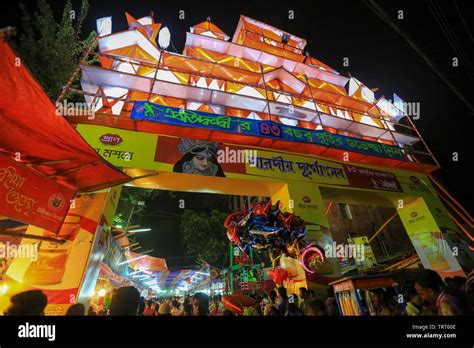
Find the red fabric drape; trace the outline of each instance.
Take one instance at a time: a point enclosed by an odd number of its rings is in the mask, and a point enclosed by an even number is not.
[[[41,173],[45,176],[49,176],[62,185],[74,190],[84,190],[105,188],[121,182],[131,180],[128,176],[108,163],[99,156],[70,125],[63,117],[58,115],[54,106],[22,62],[4,40],[0,38],[0,151],[21,162],[30,163],[35,163],[31,168]],[[50,161],[63,161],[58,163],[43,163]]]

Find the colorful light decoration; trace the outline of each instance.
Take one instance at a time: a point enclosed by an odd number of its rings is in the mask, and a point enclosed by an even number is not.
[[[9,289],[7,284],[2,284],[0,287],[0,294],[3,295],[7,293],[8,289]]]
[[[305,246],[300,252],[299,257],[299,261],[304,270],[309,273],[315,273],[315,268],[316,270],[317,265],[322,263],[325,261],[325,257],[321,250],[313,243],[312,243]]]
[[[158,43],[159,47],[163,49],[167,49],[169,47],[171,39],[171,35],[169,30],[165,25],[160,31],[158,35]]]
[[[140,229],[131,229],[127,231],[130,233],[146,232],[151,231],[151,228],[144,228]]]

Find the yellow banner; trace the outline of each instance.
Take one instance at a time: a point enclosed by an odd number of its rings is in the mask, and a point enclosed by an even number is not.
[[[450,247],[430,211],[423,198],[418,199],[405,205],[402,209],[398,209],[398,213],[403,224],[424,267],[428,269],[432,269],[436,271],[443,277],[451,277],[457,275],[464,275],[464,274]]]
[[[404,193],[415,196],[422,196],[428,198],[436,198],[436,194],[431,182],[425,174],[413,172],[409,172],[396,170],[392,170],[388,169],[388,171],[395,173],[402,187]]]
[[[154,160],[155,153],[158,137],[158,135],[148,133],[131,131],[107,127],[81,124],[77,126],[77,130],[92,148],[96,150],[99,155],[112,164],[119,167],[132,168],[155,169],[157,164]]]
[[[343,166],[339,163],[308,157],[257,150],[256,153],[256,158],[251,158],[245,165],[247,174],[262,176],[292,181],[296,180],[300,181],[324,183],[324,184],[349,185]]]

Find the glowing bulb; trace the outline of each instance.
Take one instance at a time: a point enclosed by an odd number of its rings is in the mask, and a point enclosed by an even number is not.
[[[169,30],[165,25],[160,31],[158,37],[158,43],[161,49],[167,49],[170,44],[171,35]]]
[[[0,288],[0,294],[2,294],[2,295],[6,293],[8,290],[8,286],[7,284],[3,284]]]
[[[104,289],[100,289],[98,294],[99,294],[100,297],[104,297],[106,293],[106,290]]]

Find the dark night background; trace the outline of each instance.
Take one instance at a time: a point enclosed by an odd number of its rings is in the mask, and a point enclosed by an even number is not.
[[[347,76],[349,73],[370,88],[379,88],[376,97],[383,95],[390,99],[394,92],[406,101],[420,103],[421,118],[414,122],[443,168],[437,175],[445,184],[446,188],[472,213],[474,207],[472,184],[472,143],[474,95],[472,85],[474,78],[473,60],[474,2],[470,0],[446,1],[377,1],[377,3],[416,44],[468,101],[472,107],[467,106],[406,41],[369,8],[363,0],[345,1],[228,1],[211,2],[203,1],[128,1],[124,0],[104,1],[91,0],[88,17],[83,30],[84,34],[95,29],[95,20],[100,17],[113,15],[113,32],[127,29],[125,11],[138,18],[154,12],[156,22],[161,22],[167,25],[171,31],[172,41],[178,52],[183,52],[186,31],[193,25],[205,20],[208,15],[215,24],[232,37],[241,13],[306,39],[308,43],[306,49],[315,57]],[[430,11],[428,4],[437,4],[448,21],[468,60],[460,59],[458,68],[452,67],[452,58],[457,55]],[[164,233],[160,238],[161,256],[170,257],[182,254],[171,236],[176,235],[175,223],[167,222],[173,216],[162,212],[161,217]],[[20,13],[18,3],[3,0],[0,4],[0,26],[20,26]],[[160,194],[161,206],[169,206],[178,199],[165,194]],[[194,195],[192,206],[199,209],[199,204],[210,199],[202,195]],[[50,1],[57,15],[61,14],[64,1]],[[398,9],[404,11],[404,20],[396,19]],[[344,56],[351,60],[348,68],[342,66]],[[35,8],[36,1],[23,1],[27,6]],[[293,20],[288,19],[288,10],[294,10],[295,16]],[[180,10],[185,10],[185,20],[180,20],[178,16]],[[459,153],[459,162],[452,161],[453,152]],[[80,1],[74,0],[74,9],[79,9]],[[181,197],[184,193],[175,193]]]

